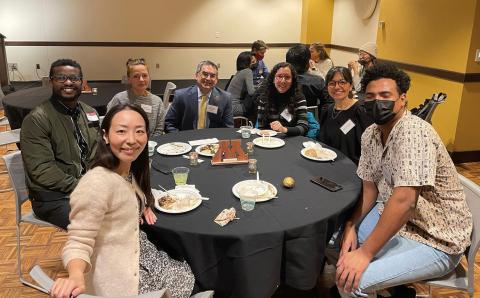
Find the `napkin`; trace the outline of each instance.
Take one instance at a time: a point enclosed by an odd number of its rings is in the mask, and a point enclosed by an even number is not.
[[[256,128],[251,128],[253,129],[250,129],[251,134],[255,134],[260,130]],[[237,130],[237,133],[241,133],[241,130]]]
[[[192,146],[204,145],[207,144],[217,143],[220,141],[216,138],[212,138],[208,139],[204,139],[189,141],[187,142]]]
[[[175,189],[187,189],[195,192],[199,194],[203,200],[209,200],[209,198],[201,196],[200,192],[198,189],[196,189],[195,185],[190,184],[187,184],[183,185],[179,185],[175,186]]]
[[[229,223],[229,222],[235,220],[233,219],[238,219],[236,216],[236,211],[234,207],[232,207],[228,209],[224,209],[215,219],[214,222],[218,224],[222,227]]]

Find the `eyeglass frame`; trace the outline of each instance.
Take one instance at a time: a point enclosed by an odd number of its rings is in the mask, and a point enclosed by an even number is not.
[[[199,73],[202,78],[206,79],[208,78],[215,79],[217,78],[218,74],[206,72],[207,71],[200,71]]]
[[[78,74],[64,75],[66,74],[55,74],[51,76],[50,75],[50,79],[60,83],[63,83],[67,81],[68,80],[72,82],[73,83],[79,82],[83,80],[83,76]]]
[[[279,76],[276,74],[274,78],[275,80],[280,81],[284,81],[289,82],[293,80],[293,76],[288,76],[290,77],[284,76]]]
[[[343,88],[344,87],[348,84],[350,84],[349,82],[345,80],[341,80],[337,81],[332,80],[328,82],[327,85],[329,87],[335,88],[337,85],[338,83],[338,86]]]

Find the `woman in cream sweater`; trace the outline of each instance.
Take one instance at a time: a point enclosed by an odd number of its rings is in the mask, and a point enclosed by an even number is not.
[[[51,290],[52,297],[65,297],[76,296],[81,293],[106,296],[126,296],[168,288],[174,297],[189,297],[194,285],[194,277],[187,263],[172,260],[163,252],[156,249],[147,239],[145,234],[139,230],[139,221],[154,224],[157,218],[150,208],[153,204],[153,197],[150,186],[148,150],[145,146],[148,140],[148,117],[138,105],[122,104],[114,107],[108,112],[102,123],[102,137],[99,143],[94,164],[80,181],[70,198],[71,210],[68,231],[68,240],[63,250],[63,262],[70,276],[66,279],[58,278]]]

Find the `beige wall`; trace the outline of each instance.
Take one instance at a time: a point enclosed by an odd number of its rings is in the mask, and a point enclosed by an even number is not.
[[[377,37],[377,32],[379,17],[379,12],[380,0],[372,16],[368,20],[363,20],[358,13],[356,1],[346,0],[335,0],[334,3],[333,18],[331,43],[337,45],[359,48],[363,44],[367,42],[375,42]],[[342,66],[346,66],[348,62],[354,59],[358,59],[358,55],[352,53],[336,50],[333,49],[330,55],[335,65]]]
[[[478,0],[463,0],[461,6],[458,2],[447,0],[404,0],[400,1],[384,0],[381,6],[380,19],[385,21],[385,28],[378,33],[377,43],[380,50],[380,57],[387,59],[441,69],[463,73],[480,73],[480,67],[478,63],[473,62],[474,50],[479,47],[480,41],[479,33],[480,17]],[[446,102],[438,107],[432,120],[433,126],[439,134],[449,150],[458,152],[480,150],[480,140],[478,130],[480,126],[480,119],[475,111],[479,111],[480,83],[462,83],[427,75],[410,72],[412,80],[412,85],[408,94],[410,107],[416,106],[435,92],[445,92],[448,96]]]
[[[142,2],[122,0],[93,0],[73,1],[51,0],[24,0],[20,1],[0,0],[0,29],[7,37],[7,41],[123,41],[201,43],[249,43],[257,39],[262,39],[269,43],[300,42],[302,0],[228,0],[189,0],[167,1],[147,0]],[[127,57],[144,56],[155,71],[152,75],[154,79],[183,78],[190,78],[198,61],[209,58],[221,64],[221,77],[228,78],[235,70],[235,59],[239,52],[247,49],[232,48],[220,49],[127,48],[65,47],[7,47],[7,58],[10,63],[17,62],[19,69],[27,80],[36,79],[35,64],[40,63],[42,67],[40,73],[46,74],[50,62],[61,57],[72,57],[78,59],[90,80],[118,79],[124,73],[123,66]],[[265,61],[270,67],[277,62],[284,60],[285,49],[271,49],[267,54]],[[156,70],[155,63],[160,63],[160,68]]]

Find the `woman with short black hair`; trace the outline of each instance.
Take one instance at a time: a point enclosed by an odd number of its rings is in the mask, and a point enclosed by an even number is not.
[[[256,60],[250,51],[246,51],[239,54],[237,58],[236,63],[237,73],[233,76],[227,89],[227,90],[231,95],[232,100],[232,104],[233,116],[246,116],[251,113],[252,104],[250,101],[246,104],[245,100],[250,96],[254,95],[255,89],[253,83],[253,73],[251,67],[255,64]]]

